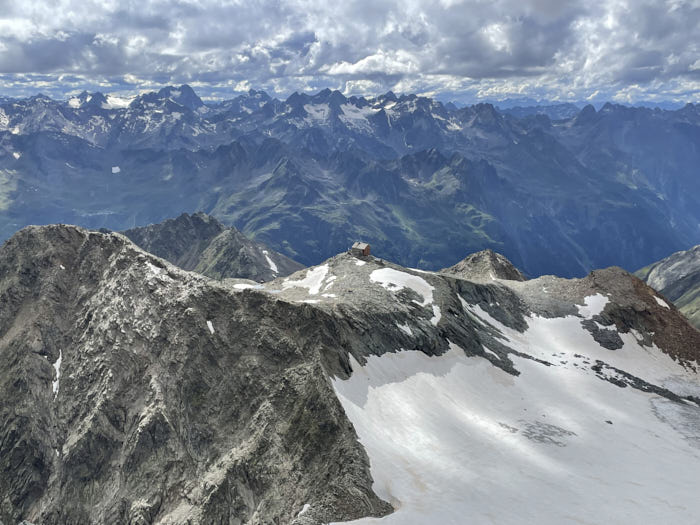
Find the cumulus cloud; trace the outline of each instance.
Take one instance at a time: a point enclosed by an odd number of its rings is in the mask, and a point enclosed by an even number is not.
[[[93,87],[104,91],[139,90],[170,83],[192,83],[205,95],[223,97],[249,87],[263,88],[282,96],[291,92],[331,87],[353,94],[363,90],[432,93],[456,99],[499,98],[525,96],[550,99],[697,100],[700,92],[699,40],[700,28],[700,0],[446,0],[431,2],[416,0],[362,0],[333,3],[310,0],[218,0],[79,0],[36,0],[32,2],[0,1],[0,86],[9,94],[40,89],[54,93]]]

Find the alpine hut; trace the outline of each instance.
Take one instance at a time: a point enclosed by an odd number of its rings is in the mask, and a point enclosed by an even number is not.
[[[370,245],[366,243],[360,242],[355,242],[351,249],[351,254],[355,256],[370,256]]]

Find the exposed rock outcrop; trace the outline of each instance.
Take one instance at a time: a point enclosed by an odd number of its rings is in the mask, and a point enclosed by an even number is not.
[[[372,493],[367,460],[321,366],[322,349],[328,344],[330,322],[317,310],[298,307],[263,294],[233,292],[193,273],[184,272],[145,252],[120,235],[96,233],[69,226],[26,227],[0,249],[0,456],[0,522],[17,523],[24,519],[41,524],[244,523],[291,523],[307,502],[315,522],[387,513],[391,508]]]

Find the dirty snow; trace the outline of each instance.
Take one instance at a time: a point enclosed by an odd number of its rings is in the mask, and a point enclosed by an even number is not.
[[[214,334],[215,332],[213,325],[211,320],[207,320],[207,326],[211,334]]]
[[[423,298],[422,302],[414,301],[422,306],[430,305],[433,301],[433,293],[434,287],[427,283],[423,278],[390,268],[383,268],[373,271],[370,275],[370,281],[379,283],[383,287],[391,291],[397,291],[403,288],[409,288],[414,291]]]
[[[53,364],[54,369],[56,378],[52,383],[52,390],[54,394],[54,400],[59,392],[61,371],[62,357],[62,350],[59,349],[59,356]]]
[[[294,287],[300,287],[307,288],[310,295],[314,295],[318,294],[324,279],[329,270],[328,263],[320,266],[307,270],[306,277],[300,280],[291,280],[287,279],[283,282],[282,286],[284,290]]]
[[[267,250],[263,250],[262,253],[263,253],[272,272],[277,273],[278,273],[278,268],[276,264],[274,262],[269,256],[269,252]]]
[[[560,365],[558,358],[551,367],[516,355],[510,356],[521,375],[513,377],[482,358],[467,357],[460,348],[451,343],[447,354],[430,357],[418,351],[403,351],[368,357],[364,367],[350,356],[353,373],[348,380],[333,379],[334,388],[369,457],[374,491],[398,510],[384,519],[366,518],[349,522],[358,525],[420,525],[431,523],[561,524],[566,523],[694,523],[700,510],[700,502],[696,494],[697,473],[700,468],[700,419],[697,407],[677,404],[631,388],[620,388],[597,377],[589,368]],[[503,342],[518,351],[538,357],[566,352],[562,360],[574,355],[626,354],[654,367],[662,375],[671,375],[684,384],[698,376],[684,378],[685,370],[656,350],[640,347],[629,333],[623,348],[614,352],[601,348],[581,326],[580,316],[557,319],[531,318],[526,333],[509,330],[477,306],[466,305],[485,322],[505,329]],[[587,301],[587,316],[603,308],[601,299]]]
[[[656,296],[654,296],[654,298],[659,305],[667,309],[670,309],[670,306],[662,299]]]

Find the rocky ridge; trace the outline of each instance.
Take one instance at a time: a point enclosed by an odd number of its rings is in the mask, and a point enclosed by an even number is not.
[[[411,270],[380,259],[340,254],[318,265],[263,284],[238,278],[218,282],[180,269],[144,251],[120,234],[93,232],[70,226],[26,227],[1,247],[0,253],[0,367],[0,495],[0,518],[3,522],[62,523],[288,523],[311,525],[392,513],[400,523],[412,507],[409,496],[387,485],[361,412],[374,391],[421,375],[421,370],[403,371],[398,379],[372,377],[357,396],[347,389],[380,360],[419,354],[432,361],[484,366],[493,373],[516,388],[534,370],[553,378],[570,374],[599,388],[619,387],[625,399],[683,408],[682,420],[661,423],[686,440],[700,439],[700,428],[690,424],[698,417],[700,333],[692,329],[674,306],[662,306],[655,291],[618,267],[597,271],[583,279],[469,280],[447,273]],[[542,439],[527,429],[539,422],[504,422],[520,440]]]
[[[301,264],[256,242],[249,239],[235,228],[225,226],[211,216],[199,212],[191,215],[186,213],[158,224],[128,230],[121,232],[143,249],[165,259],[183,269],[194,271],[215,279],[232,278],[243,278],[262,282],[290,274],[303,268]]]
[[[700,244],[688,250],[677,252],[659,261],[639,270],[635,274],[653,288],[657,290],[675,304],[684,315],[690,320],[691,324],[700,330]]]

